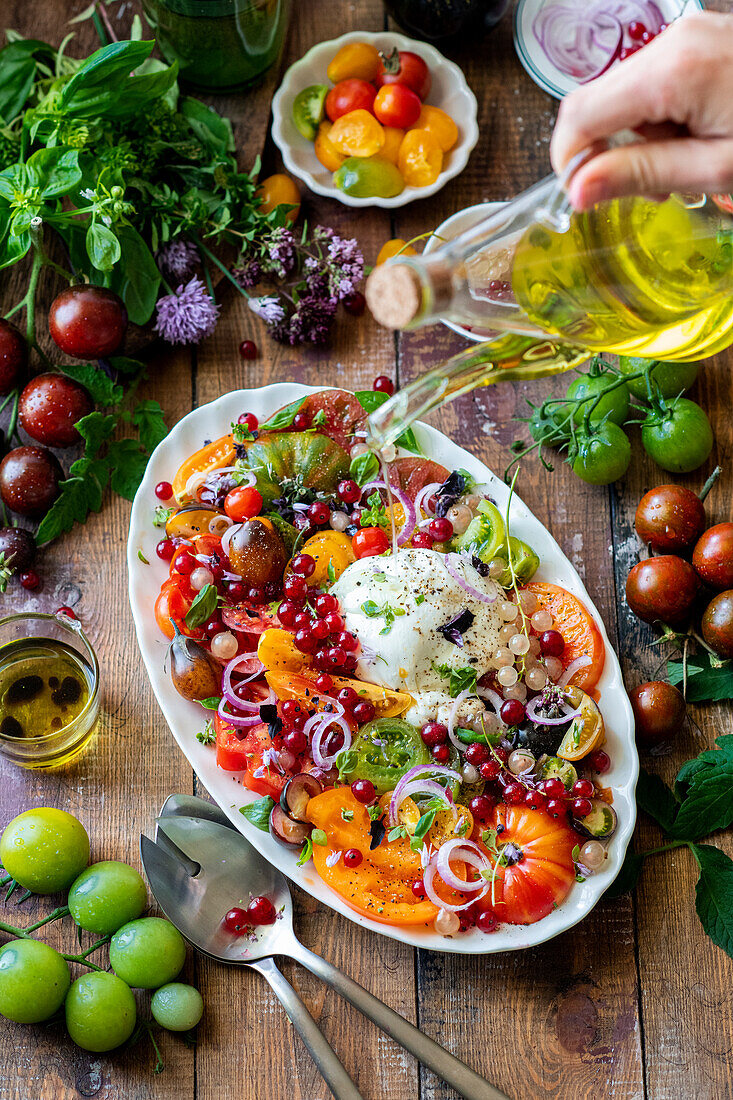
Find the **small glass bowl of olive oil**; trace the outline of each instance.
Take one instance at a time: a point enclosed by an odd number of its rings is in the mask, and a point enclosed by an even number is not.
[[[8,616],[0,619],[0,753],[17,765],[31,769],[49,769],[68,763],[85,747],[94,733],[99,713],[99,667],[96,655],[79,622],[61,613],[56,614],[28,613]]]

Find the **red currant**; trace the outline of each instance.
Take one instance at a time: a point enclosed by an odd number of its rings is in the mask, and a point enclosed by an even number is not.
[[[301,411],[294,415],[292,427],[296,431],[306,431],[311,427],[312,419],[309,413]]]
[[[329,630],[327,625],[324,620],[318,619],[313,622],[311,629],[314,636],[320,641],[324,641],[329,635]]]
[[[565,787],[561,779],[555,778],[550,778],[542,782],[541,788],[548,798],[553,799],[561,799],[566,795]]]
[[[355,317],[361,316],[364,312],[366,305],[366,300],[364,294],[358,291],[356,291],[342,299],[342,304],[346,312]]]
[[[294,623],[294,627],[296,631],[300,629],[310,628],[314,621],[309,611],[301,608],[296,613]]]
[[[360,725],[370,722],[374,719],[375,713],[375,706],[369,701],[365,700],[358,703],[353,709],[353,716],[355,721]]]
[[[250,925],[247,912],[243,909],[239,907],[234,907],[227,912],[222,922],[225,928],[234,935],[242,935]]]
[[[19,576],[19,582],[24,589],[31,591],[37,590],[40,586],[41,582],[38,573],[33,570],[29,570],[22,572]]]
[[[235,602],[243,600],[246,594],[246,588],[242,582],[229,582],[227,586],[227,593],[231,600]]]
[[[504,702],[500,709],[500,716],[503,723],[507,726],[514,726],[519,725],[525,720],[525,707],[522,702],[516,699],[509,699]]]
[[[72,608],[66,605],[62,605],[61,607],[57,608],[56,613],[57,615],[61,614],[73,620],[78,620],[78,616]]]
[[[337,493],[340,499],[347,503],[355,503],[361,498],[361,489],[354,480],[349,479],[339,482],[337,488]]]
[[[304,602],[308,593],[308,587],[304,578],[296,574],[291,574],[286,576],[283,582],[283,592],[287,599],[296,603],[301,604]]]
[[[247,908],[247,916],[251,924],[256,925],[269,925],[274,923],[276,918],[276,911],[271,901],[267,897],[259,896],[252,899]]]
[[[566,806],[564,801],[557,799],[550,799],[547,803],[546,810],[550,817],[557,819],[566,814]]]
[[[336,640],[338,645],[345,649],[347,652],[352,653],[358,648],[359,644],[358,638],[353,634],[347,631],[342,631],[338,633]]]
[[[426,532],[419,532],[412,537],[412,546],[416,548],[423,548],[428,549],[432,548],[434,539]]]
[[[431,755],[439,764],[445,764],[449,758],[449,749],[447,744],[438,744],[431,749]]]
[[[481,823],[488,821],[493,810],[494,804],[491,798],[484,794],[476,796],[469,801],[469,808],[474,818]]]
[[[562,635],[559,631],[550,629],[543,632],[539,638],[541,653],[545,656],[560,657],[565,649],[565,641]]]
[[[426,890],[422,879],[417,879],[412,882],[411,887],[411,891],[417,899],[422,899],[426,897]]]
[[[308,741],[307,737],[303,731],[295,728],[294,728],[283,734],[283,746],[296,756],[304,752],[308,746]]]
[[[498,927],[499,923],[495,915],[489,911],[482,911],[476,918],[475,924],[480,931],[486,933],[494,933]]]
[[[578,818],[586,818],[592,811],[592,804],[589,798],[577,798],[572,801],[572,811],[574,816]]]
[[[343,859],[345,866],[351,868],[357,868],[363,861],[363,856],[360,850],[352,848],[344,852]]]
[[[448,729],[444,724],[436,722],[431,722],[424,725],[421,730],[421,736],[424,742],[427,746],[432,748],[438,745],[444,744],[448,738]]]
[[[330,518],[330,510],[327,504],[320,501],[316,501],[309,506],[307,515],[312,524],[318,525],[322,525],[328,522]]]
[[[453,536],[454,531],[452,522],[444,517],[437,517],[430,522],[428,526],[428,532],[434,541],[439,542],[445,542]]]
[[[259,425],[258,418],[250,412],[241,414],[238,418],[238,423],[245,426],[249,432],[254,432],[257,430]]]
[[[316,613],[320,616],[324,616],[330,612],[338,611],[338,601],[333,595],[326,593],[317,596],[314,605]]]
[[[292,572],[303,577],[309,577],[315,572],[315,561],[313,557],[308,554],[302,553],[292,559],[291,564]]]
[[[199,563],[193,555],[186,549],[179,549],[176,553],[172,561],[172,568],[177,572],[184,575],[189,575],[194,569],[198,567]]]
[[[330,634],[337,634],[344,630],[344,619],[336,612],[330,611],[322,617],[327,626]]]
[[[543,809],[547,803],[547,797],[541,790],[529,790],[525,796],[524,802],[527,807],[534,810]]]
[[[339,690],[337,697],[338,702],[347,710],[352,710],[359,702],[359,697],[355,689],[349,686],[347,686]]]
[[[294,626],[296,616],[298,612],[298,608],[296,604],[289,600],[285,600],[279,604],[277,615],[279,621],[286,629]]]
[[[282,716],[286,721],[290,721],[297,714],[300,709],[299,703],[293,699],[287,699],[281,703],[281,710]]]
[[[629,36],[632,40],[640,41],[645,33],[647,33],[647,28],[642,22],[636,21],[631,21],[627,28]]]
[[[573,784],[572,791],[572,795],[576,798],[591,798],[594,793],[594,785],[590,780],[584,779],[579,779]]]
[[[503,794],[503,799],[506,804],[511,805],[518,805],[524,801],[526,792],[526,788],[520,782],[510,782],[504,787]]]
[[[247,600],[253,605],[257,605],[262,604],[265,600],[263,591],[261,588],[253,586],[248,589],[247,594]]]
[[[365,805],[370,803],[374,800],[376,793],[376,789],[372,783],[368,780],[362,779],[354,781],[351,785],[351,792],[358,802]]]
[[[156,549],[156,553],[159,558],[164,561],[170,561],[175,553],[176,549],[175,545],[171,539],[166,538],[158,542]]]
[[[160,481],[155,487],[155,494],[158,499],[162,501],[166,501],[171,499],[173,495],[173,489],[171,484],[166,481]]]
[[[317,691],[323,694],[331,696],[333,695],[334,687],[334,682],[330,676],[326,674],[320,674],[316,680],[316,687]]]
[[[387,375],[380,375],[373,381],[373,390],[379,392],[384,393],[390,396],[394,394],[395,388],[393,381]]]
[[[218,615],[213,616],[204,624],[203,629],[208,637],[213,637],[215,634],[220,633],[227,629]]]
[[[596,750],[589,755],[588,760],[591,767],[596,773],[603,774],[607,772],[611,766],[611,760],[609,755],[603,750]]]
[[[308,654],[314,653],[317,647],[317,640],[308,628],[301,628],[296,631],[294,638],[294,646],[301,652]]]
[[[240,355],[244,360],[252,360],[258,357],[258,352],[257,345],[251,340],[245,340],[240,343],[239,349]]]
[[[468,763],[477,767],[484,763],[488,762],[490,758],[490,752],[488,748],[485,744],[478,742],[474,742],[467,747],[465,754],[465,759]]]
[[[479,766],[479,772],[482,778],[487,781],[491,781],[497,778],[501,770],[501,765],[496,759],[491,759],[485,763],[484,763]]]
[[[494,756],[498,758],[502,764],[506,764],[508,759],[508,751],[500,745],[499,746],[495,746],[493,750]]]
[[[338,646],[332,646],[327,651],[327,656],[330,667],[335,668],[333,669],[340,668],[346,663],[346,652]]]

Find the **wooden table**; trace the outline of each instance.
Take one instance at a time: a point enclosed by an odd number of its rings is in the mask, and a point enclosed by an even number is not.
[[[602,903],[574,930],[528,952],[483,958],[430,954],[375,936],[295,891],[295,925],[307,946],[325,955],[515,1098],[717,1100],[733,1096],[733,963],[704,936],[694,912],[695,869],[689,852],[683,851],[650,862],[635,894]],[[101,513],[55,545],[42,560],[43,592],[33,596],[13,585],[0,602],[3,611],[73,605],[92,637],[103,668],[103,717],[95,746],[74,765],[58,773],[34,774],[0,763],[0,822],[35,804],[53,804],[80,816],[92,838],[93,858],[118,858],[138,864],[138,834],[151,828],[156,810],[172,791],[204,793],[163,722],[138,654],[127,597],[124,556],[129,510],[123,501],[109,499]],[[327,1090],[270,991],[258,976],[190,958],[185,975],[202,990],[207,1009],[195,1049],[164,1035],[165,1073],[153,1077],[154,1055],[148,1046],[99,1058],[79,1050],[53,1029],[0,1026],[0,1096],[9,1100],[68,1100],[80,1096],[112,1100],[276,1100],[326,1100]],[[214,336],[197,350],[155,354],[145,395],[159,399],[172,425],[193,408],[235,388],[288,380],[363,388],[384,371],[403,383],[462,345],[442,326],[395,339],[368,317],[340,319],[330,350],[287,349],[269,340],[242,300],[221,286],[222,318]],[[385,238],[418,235],[469,203],[508,198],[545,174],[556,104],[530,81],[515,58],[509,16],[492,36],[445,51],[462,66],[479,100],[481,139],[464,173],[434,197],[395,211],[355,210],[305,194],[306,216],[357,237],[371,263]],[[576,564],[619,649],[629,685],[649,679],[659,660],[649,632],[632,617],[622,599],[625,576],[639,553],[633,530],[633,511],[642,491],[666,479],[643,454],[636,435],[634,460],[627,479],[607,489],[583,485],[561,461],[551,475],[530,459],[523,467],[518,491]],[[454,1094],[306,972],[286,965],[287,972],[368,1100],[445,1100]],[[460,399],[437,417],[438,426],[501,473],[528,396],[537,400],[564,387],[561,382],[497,387]],[[694,393],[713,419],[718,444],[711,463],[686,481],[698,488],[716,459],[727,471],[709,499],[708,514],[717,521],[730,518],[733,447],[731,355],[707,363]],[[345,31],[385,27],[381,0],[298,0],[281,70],[317,42]],[[275,71],[256,92],[216,102],[234,120],[241,163],[247,165],[262,151],[267,170],[278,163],[267,137],[269,105],[280,74]],[[83,7],[85,0],[4,0],[8,26],[57,44],[66,32],[65,19]],[[697,708],[671,751],[642,762],[669,781],[680,763],[730,726],[730,709]],[[71,53],[96,49],[92,26],[79,25]],[[659,831],[642,815],[635,844],[650,848]],[[261,349],[260,359],[244,363],[237,344],[251,336]],[[32,903],[17,912],[11,900],[7,918],[30,922]],[[8,300],[18,300],[18,272],[11,272]],[[119,23],[121,36],[129,22],[129,10]]]

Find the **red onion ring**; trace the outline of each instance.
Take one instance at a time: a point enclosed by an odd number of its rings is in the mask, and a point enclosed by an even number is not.
[[[580,716],[580,709],[568,708],[564,701],[561,705],[566,708],[565,713],[558,717],[547,717],[539,713],[537,709],[542,700],[542,695],[537,695],[530,702],[526,704],[525,712],[527,717],[534,723],[538,725],[548,725],[548,726],[565,724]]]
[[[468,746],[459,740],[455,734],[455,721],[459,704],[472,693],[466,688],[455,699],[451,707],[449,714],[447,726],[449,741],[461,752],[465,752]]]
[[[566,3],[549,3],[541,8],[532,25],[532,29],[543,52],[554,67],[578,81],[588,81],[600,75],[615,61],[622,47],[624,36],[624,27],[610,3],[601,8],[596,4],[592,10],[583,10],[583,5],[573,6]]]
[[[468,595],[482,603],[493,604],[498,597],[498,591],[492,596],[482,592],[469,583],[466,579],[459,574],[454,564],[454,560],[456,559],[465,565],[471,563],[465,563],[459,554],[448,553],[444,555],[443,562],[448,573]],[[496,584],[494,588],[496,591]]]
[[[222,697],[217,712],[220,718],[227,723],[238,728],[248,728],[257,725],[262,725],[262,719],[259,714],[259,706],[257,713],[248,716],[231,714],[226,708],[228,700]]]
[[[450,860],[452,856],[480,871],[491,869],[491,865],[482,851],[474,842],[459,838],[445,841],[439,849],[435,858],[436,869],[445,883],[451,888],[465,892],[472,892],[482,888],[482,878],[468,882],[456,876],[450,867]]]
[[[376,480],[363,485],[362,493],[367,492],[371,489],[382,489],[396,498],[402,506],[405,518],[397,536],[397,546],[403,546],[413,534],[417,521],[416,507],[403,490],[395,486],[389,486],[382,480]]]
[[[311,754],[315,764],[319,767],[327,769],[333,765],[338,755],[350,747],[352,740],[351,730],[345,719],[340,715],[327,714],[314,730],[311,742]],[[344,739],[343,745],[334,753],[326,755],[322,752],[321,743],[329,730],[333,725],[338,726],[343,733]]]
[[[433,776],[437,775],[448,779],[452,779],[458,782],[462,781],[461,775],[454,770],[444,765],[434,764],[425,764],[412,767],[403,775],[396,785],[391,798],[399,800],[402,792],[407,784],[421,775],[428,772]]]
[[[438,491],[441,487],[441,483],[433,482],[423,487],[416,496],[414,504],[417,514],[422,510],[426,517],[433,518],[435,514],[427,507],[427,503],[432,495]]]
[[[504,701],[500,695],[491,688],[478,686],[477,689],[477,693],[479,697],[491,703],[497,715],[500,716],[500,711]]]
[[[437,852],[428,863],[423,875],[423,883],[428,897],[434,905],[449,912],[457,912],[467,908],[485,895],[489,888],[489,882],[484,883],[480,893],[459,906],[444,901],[436,892],[433,884],[437,869]],[[460,883],[460,887],[452,887],[464,893],[467,885],[472,888],[473,884],[460,880],[450,872],[450,876]],[[478,880],[479,886],[482,880]]]
[[[557,687],[566,687],[576,672],[592,663],[592,659],[589,655],[585,654],[577,658],[567,666],[563,674],[557,682]]]
[[[256,651],[237,655],[224,666],[222,680],[222,697],[239,709],[246,709],[242,704],[248,702],[239,698],[234,692],[231,681],[232,674],[241,664],[254,658],[261,667],[241,682],[248,683],[262,675],[264,667],[257,657]]]
[[[400,805],[409,797],[415,794],[429,794],[439,798],[446,803],[446,808],[453,810],[454,820],[457,816],[453,802],[452,795],[435,780],[425,779],[415,779],[404,786],[400,793],[399,797],[395,799],[394,792],[389,804],[389,820],[392,825],[396,825],[398,821],[398,813]]]
[[[221,538],[221,544],[223,553],[229,558],[229,548],[231,537],[236,531],[242,527],[242,523],[236,523],[229,527],[224,533]]]

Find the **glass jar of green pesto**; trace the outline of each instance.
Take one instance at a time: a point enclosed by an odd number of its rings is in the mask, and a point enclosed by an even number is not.
[[[276,60],[282,47],[289,19],[290,0],[142,0],[145,16],[153,29],[161,52],[168,62],[178,61],[181,80],[196,89],[203,91],[226,91],[246,87],[261,77]]]

